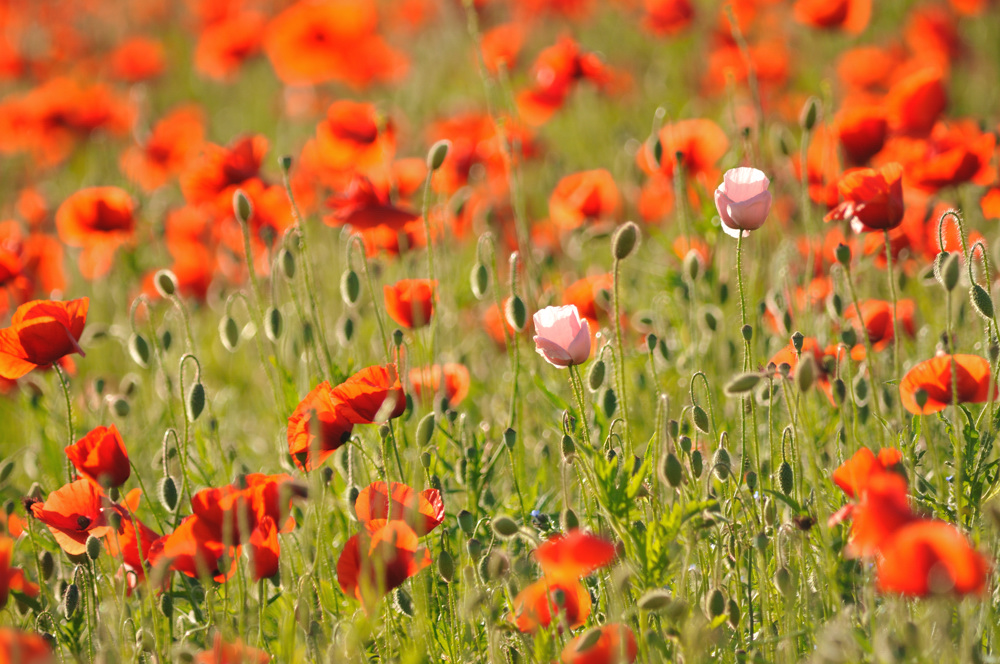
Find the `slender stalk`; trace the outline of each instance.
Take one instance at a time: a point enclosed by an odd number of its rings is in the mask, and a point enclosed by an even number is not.
[[[897,297],[893,269],[891,243],[889,231],[885,229],[884,234],[888,276],[892,306],[893,336],[893,375],[896,380],[900,380],[899,353],[899,340],[900,334],[898,317],[897,316]],[[896,398],[899,421],[901,427],[904,420],[902,400]],[[861,318],[860,311],[857,311],[859,318]],[[865,326],[863,319],[861,324]],[[876,401],[879,396],[876,394]]]

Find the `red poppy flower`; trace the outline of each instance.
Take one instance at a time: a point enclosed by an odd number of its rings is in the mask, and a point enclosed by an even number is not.
[[[851,34],[860,34],[867,27],[871,13],[872,0],[797,0],[794,9],[794,16],[796,21],[814,28],[829,29],[839,29]]]
[[[588,647],[584,647],[585,640],[590,641],[586,632],[570,640],[563,649],[560,657],[562,664],[629,664],[635,661],[638,653],[638,645],[633,632],[628,626],[621,624],[609,624],[600,628],[600,637]]]
[[[215,526],[196,515],[191,515],[182,520],[173,532],[153,541],[148,551],[149,561],[153,567],[178,571],[192,578],[208,577],[220,582],[224,581],[235,573],[236,567],[233,563],[240,553],[240,547],[226,546],[221,542]],[[228,568],[222,569],[227,562]]]
[[[156,124],[143,144],[130,147],[122,154],[120,162],[121,169],[128,178],[138,184],[147,192],[153,191],[181,173],[202,145],[204,134],[204,114],[198,106],[186,105],[177,108],[164,117]]]
[[[660,37],[677,35],[690,26],[694,18],[694,8],[690,0],[644,0],[644,6],[645,14],[643,18],[643,27],[654,35]]]
[[[110,427],[100,426],[96,428],[74,444],[65,448],[66,454],[80,475],[104,487],[120,487],[129,478],[131,470],[128,457],[122,437],[113,423]]]
[[[86,542],[89,536],[102,537],[112,530],[107,524],[106,511],[113,508],[111,502],[98,485],[85,478],[70,483],[50,493],[45,501],[33,503],[30,508],[32,515],[47,526],[62,549],[69,555],[80,555],[86,551]]]
[[[563,230],[571,230],[579,227],[589,220],[604,220],[613,219],[619,212],[621,205],[621,195],[612,175],[605,168],[576,173],[562,178],[549,198],[550,220]]]
[[[996,180],[996,171],[991,164],[996,145],[996,135],[992,132],[982,132],[972,120],[964,120],[947,124],[940,122],[935,125],[929,136],[925,138],[897,137],[889,140],[877,159],[899,161],[904,165],[906,182],[931,193],[948,186],[955,186],[970,181],[980,185],[990,185]]]
[[[265,652],[249,647],[239,640],[230,643],[223,640],[221,634],[216,633],[213,647],[196,654],[194,658],[194,664],[266,664],[271,661],[271,657]]]
[[[888,347],[893,341],[895,334],[895,326],[893,322],[893,306],[891,302],[871,299],[861,303],[861,316],[874,352],[879,352]],[[912,337],[915,333],[915,325],[913,319],[916,304],[911,300],[905,299],[896,302],[896,314],[903,331]],[[844,312],[844,319],[854,325],[860,333],[860,325],[856,308],[852,305]],[[852,357],[857,361],[863,360],[865,355],[865,347],[860,344],[852,350]]]
[[[882,592],[918,597],[943,594],[982,594],[985,589],[989,566],[984,556],[970,546],[965,536],[952,525],[941,521],[919,520],[899,529],[893,537],[881,547],[877,561],[878,587]]]
[[[514,67],[526,37],[526,29],[520,22],[512,22],[496,26],[484,32],[481,39],[480,48],[484,64],[487,70],[494,74],[498,74],[501,64],[509,71]]]
[[[26,577],[23,569],[11,566],[13,552],[14,540],[0,535],[0,611],[6,606],[11,591],[31,597],[36,597],[39,593],[39,586],[29,581]]]
[[[873,557],[883,546],[898,530],[916,519],[909,505],[907,493],[907,482],[903,476],[894,472],[873,472],[869,476],[859,501],[852,514],[851,537],[845,552],[852,557]]]
[[[457,363],[446,363],[442,366],[438,365],[411,369],[408,375],[414,396],[422,402],[428,402],[437,394],[440,387],[443,373],[444,385],[444,393],[448,400],[449,406],[454,407],[464,400],[468,393],[470,385],[470,374],[468,369],[465,365]]]
[[[250,536],[247,544],[252,566],[251,576],[254,581],[275,576],[279,572],[280,544],[277,536],[278,532],[275,522],[271,517],[267,516],[260,520]]]
[[[394,366],[370,366],[351,376],[348,380],[334,388],[327,382],[321,383],[306,396],[290,417],[287,435],[290,452],[300,468],[310,471],[347,441],[355,424],[368,424],[397,417],[405,411],[406,405],[405,395]],[[319,458],[312,457],[315,452]]]
[[[855,232],[866,232],[888,230],[896,227],[902,222],[904,214],[902,180],[903,168],[901,164],[893,162],[876,170],[868,168],[850,170],[845,172],[838,185],[839,193],[845,200],[825,217],[826,221],[846,219],[850,221]]]
[[[384,285],[384,294],[386,310],[391,319],[404,328],[413,329],[425,326],[429,323],[434,312],[434,302],[436,294],[437,280],[419,279],[403,279],[392,286]]]
[[[382,227],[395,234],[405,228],[407,224],[420,219],[420,215],[392,204],[389,199],[388,191],[376,189],[368,178],[363,176],[355,176],[346,191],[341,195],[332,197],[327,204],[335,210],[332,214],[323,217],[323,222],[332,227],[350,225],[362,231]]]
[[[571,630],[584,625],[591,612],[592,604],[589,593],[580,580],[573,578],[557,577],[555,578],[544,578],[529,585],[519,592],[513,603],[513,612],[510,619],[521,632],[529,633],[548,627],[555,617],[561,625],[563,620]]]
[[[611,274],[607,273],[580,279],[566,287],[563,293],[562,304],[576,306],[580,316],[591,322],[591,328],[596,332],[600,327],[599,320],[608,320],[607,308],[610,303],[610,298],[604,300],[604,304],[598,305],[602,290],[606,294],[610,294],[613,288],[613,278]]]
[[[427,489],[418,494],[410,487],[404,484],[394,482],[387,486],[385,482],[374,482],[361,491],[355,503],[355,512],[358,520],[370,530],[380,528],[385,520],[401,520],[408,524],[418,536],[423,536],[438,526],[444,519],[444,506],[440,492],[435,489]]]
[[[417,535],[404,521],[387,521],[379,527],[352,536],[346,543],[337,563],[338,582],[343,592],[358,599],[367,612],[371,611],[375,602],[385,594],[399,586],[432,562],[426,550],[418,546]]]
[[[122,532],[109,531],[104,538],[104,543],[109,555],[116,558],[120,558],[122,562],[122,568],[126,575],[130,590],[144,579],[150,552],[153,543],[160,538],[159,534],[140,520],[127,513],[122,515]],[[134,500],[135,505],[130,508],[133,514],[139,501]]]
[[[396,129],[391,119],[383,116],[374,104],[340,100],[330,105],[323,120],[318,123],[313,144],[318,168],[336,173],[361,171],[365,172],[391,162],[396,151]]]
[[[861,447],[853,456],[834,471],[832,478],[835,484],[841,488],[848,497],[855,498],[861,496],[867,487],[870,479],[873,475],[887,471],[901,462],[902,455],[899,450],[892,448],[882,448],[876,456],[868,447]]]
[[[602,538],[580,530],[571,530],[565,534],[553,536],[535,550],[534,555],[546,576],[550,578],[582,578],[596,570],[609,564],[615,559],[616,553],[614,544]]]
[[[57,660],[48,642],[41,636],[37,634],[24,632],[8,627],[0,627],[0,661],[21,664],[55,664]]]
[[[65,200],[56,212],[56,226],[60,239],[69,246],[83,248],[79,264],[82,275],[88,279],[95,279],[106,275],[110,270],[113,258],[117,249],[132,238],[135,230],[135,220],[133,214],[133,201],[127,192],[117,187],[93,187],[80,190]]]
[[[947,105],[947,97],[942,72],[933,66],[915,72],[902,79],[892,86],[885,99],[890,125],[893,130],[900,133],[926,135],[932,128]]]
[[[981,403],[987,401],[990,385],[990,366],[987,360],[979,356],[963,354],[948,355],[942,354],[920,363],[909,370],[900,382],[899,387],[902,405],[911,413],[918,415],[938,412],[943,410],[954,402],[960,403]],[[917,390],[922,390],[928,397],[922,410],[916,400]],[[952,361],[955,365],[957,394],[952,392]],[[995,382],[993,388],[993,397],[997,398],[998,391]]]
[[[882,108],[877,105],[861,105],[843,109],[836,115],[835,124],[841,145],[849,162],[858,165],[864,164],[882,149],[888,132],[888,121]]]
[[[361,88],[375,81],[388,81],[396,79],[405,73],[408,63],[404,55],[390,48],[381,36],[376,33],[378,22],[377,8],[372,0],[303,0],[285,9],[267,25],[264,41],[264,48],[279,78],[288,84],[312,84],[338,80]]]
[[[62,358],[73,353],[85,354],[78,343],[85,324],[89,303],[88,297],[66,302],[38,300],[19,306],[12,318],[10,327],[0,329],[0,377],[10,380],[14,380],[39,367],[45,367]]]
[[[236,140],[228,147],[211,144],[204,145],[202,155],[190,165],[181,177],[181,189],[186,201],[192,204],[213,203],[216,210],[223,214],[229,214],[232,206],[232,196],[236,189],[248,181],[259,176],[262,160],[268,149],[268,139],[261,135],[243,137]]]

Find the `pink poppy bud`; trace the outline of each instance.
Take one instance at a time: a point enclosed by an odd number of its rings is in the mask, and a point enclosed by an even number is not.
[[[737,238],[741,231],[746,237],[751,230],[755,230],[761,227],[766,219],[770,209],[772,198],[768,190],[769,180],[762,171],[748,166],[727,170],[722,183],[715,192],[715,201],[723,226],[724,233]]]
[[[581,364],[589,358],[591,349],[591,338],[588,320],[581,318],[575,305],[547,307],[535,313],[533,317],[535,332],[536,351],[554,366],[561,368]]]

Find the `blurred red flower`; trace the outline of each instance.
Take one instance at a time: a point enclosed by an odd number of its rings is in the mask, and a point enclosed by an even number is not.
[[[16,379],[39,367],[46,367],[66,356],[75,353],[85,355],[79,344],[86,320],[89,303],[88,297],[66,302],[38,300],[19,306],[12,318],[10,327],[0,329],[0,377],[12,380]]]
[[[390,318],[402,327],[409,329],[415,329],[428,325],[434,312],[437,286],[437,280],[421,279],[404,279],[391,286],[384,286],[384,295],[386,310]]]
[[[56,213],[56,226],[60,239],[69,246],[83,248],[79,263],[81,274],[89,280],[106,276],[110,270],[114,255],[118,248],[132,239],[135,230],[134,203],[127,192],[117,187],[93,187],[80,190],[69,197],[61,204]]]
[[[74,444],[65,448],[67,456],[81,476],[105,488],[122,486],[132,473],[128,456],[121,435],[113,423],[110,427],[100,426],[94,429]]]

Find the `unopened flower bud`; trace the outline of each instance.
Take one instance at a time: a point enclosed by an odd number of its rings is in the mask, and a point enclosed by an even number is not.
[[[238,189],[234,192],[233,199],[233,207],[235,216],[238,222],[242,224],[247,224],[251,219],[253,212],[253,207],[251,201],[242,189]]]
[[[637,226],[633,221],[629,221],[617,229],[612,239],[612,251],[613,255],[616,260],[623,260],[629,256],[633,251],[637,243],[639,231]]]
[[[432,145],[428,153],[427,160],[427,167],[432,171],[438,170],[443,164],[447,156],[451,146],[451,142],[447,140],[440,140]]]
[[[157,291],[162,297],[167,298],[174,296],[177,292],[178,288],[178,283],[177,278],[171,270],[163,269],[156,272],[154,276],[154,286]]]

